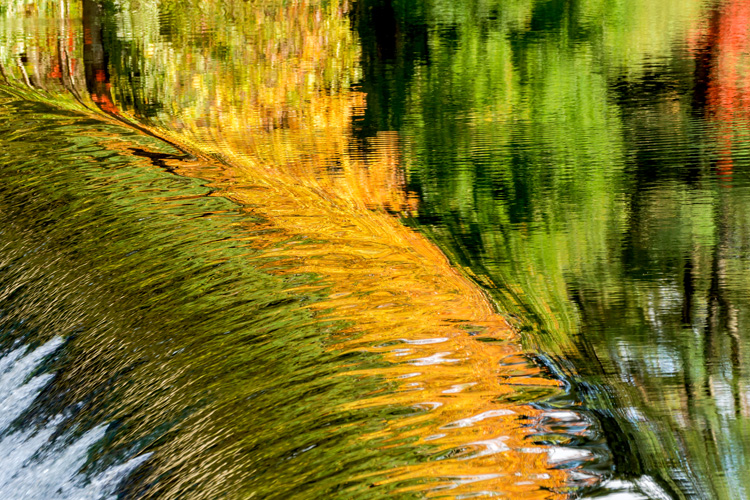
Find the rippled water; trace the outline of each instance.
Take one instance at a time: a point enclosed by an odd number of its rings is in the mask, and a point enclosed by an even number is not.
[[[71,436],[74,432],[60,432],[65,417],[59,416],[34,429],[15,430],[10,425],[27,411],[51,375],[32,375],[42,360],[56,350],[62,342],[58,337],[27,354],[23,353],[23,348],[18,348],[7,354],[0,360],[0,385],[3,413],[0,425],[4,434],[0,441],[4,453],[0,461],[3,473],[0,477],[0,489],[7,498],[116,498],[115,491],[121,480],[148,458],[149,454],[144,454],[121,465],[115,465],[84,480],[77,470],[86,462],[88,450],[103,439],[107,430],[101,425],[78,436]]]
[[[0,5],[0,214],[0,319],[2,423],[0,493],[13,498],[443,498],[750,498],[744,474],[749,449],[743,303],[747,302],[746,180],[748,23],[750,10],[743,2],[682,0],[475,2],[361,0],[353,2],[90,0],[13,1]]]

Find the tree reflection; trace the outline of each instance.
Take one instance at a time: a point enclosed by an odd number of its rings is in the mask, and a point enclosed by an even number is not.
[[[729,1],[703,11],[704,2],[633,2],[624,10],[609,2],[453,2],[450,7],[438,2],[425,2],[429,60],[415,58],[414,76],[388,98],[392,105],[365,120],[376,123],[389,113],[400,113],[411,185],[421,198],[417,224],[493,293],[505,308],[526,319],[529,341],[552,353],[578,377],[580,391],[608,424],[610,443],[626,443],[617,469],[625,475],[651,473],[677,497],[737,498],[749,490],[737,464],[746,462],[750,445],[740,430],[747,425],[747,380],[741,363],[747,342],[742,333],[748,319],[747,254],[750,224],[741,207],[748,202],[747,175],[740,167],[747,152],[747,2]],[[372,63],[373,78],[387,78],[387,71]],[[412,103],[401,112],[400,102]]]
[[[364,426],[358,437],[370,450],[345,486],[320,482],[321,492],[340,488],[347,496],[371,483],[377,494],[423,495],[501,494],[524,498],[564,498],[571,489],[597,484],[602,478],[595,465],[610,459],[592,418],[569,403],[563,382],[548,372],[545,364],[525,355],[517,334],[480,288],[450,266],[444,255],[422,235],[404,226],[394,215],[418,213],[415,197],[406,187],[403,144],[396,112],[386,128],[363,128],[355,138],[355,124],[364,114],[366,96],[354,84],[360,77],[359,48],[349,22],[368,13],[350,14],[348,2],[265,1],[251,2],[123,2],[115,4],[83,0],[77,53],[84,66],[66,73],[53,23],[38,22],[51,33],[30,39],[39,58],[22,67],[47,85],[50,92],[18,94],[35,100],[57,95],[56,105],[71,105],[63,90],[80,76],[82,101],[104,113],[88,113],[99,121],[120,123],[163,140],[186,153],[181,156],[148,151],[124,141],[109,146],[120,153],[144,158],[169,172],[207,182],[213,196],[225,197],[243,208],[249,217],[236,228],[249,253],[241,262],[275,282],[297,284],[287,295],[268,299],[310,316],[328,335],[308,339],[312,345],[347,360],[370,353],[382,362],[373,366],[352,362],[345,371],[349,381],[375,380],[383,384],[364,396],[331,400],[331,414],[344,421],[352,414],[370,414],[379,428]],[[143,482],[151,485],[147,496],[209,498],[224,495],[279,494],[279,477],[296,477],[280,488],[300,488],[332,472],[325,445],[313,441],[312,466],[296,472],[276,455],[294,443],[270,444],[256,431],[254,416],[239,408],[257,389],[222,379],[224,372],[244,374],[246,369],[237,359],[242,349],[227,345],[205,353],[195,364],[206,373],[172,391],[148,398],[152,380],[137,375],[163,366],[149,363],[139,369],[121,402],[125,408],[149,407],[120,415],[141,432],[159,418],[154,408],[178,410],[207,399],[207,409],[190,415],[192,422],[155,447],[154,464]],[[371,19],[386,21],[367,53],[379,68],[392,68],[408,38],[402,18],[408,3],[384,1],[376,4]],[[109,373],[93,367],[111,364],[110,354],[96,342],[90,342],[70,378],[67,398],[82,398]],[[303,409],[305,400],[294,395],[294,402],[265,408],[265,415]],[[295,362],[277,362],[271,351],[267,360],[277,371],[295,373]],[[283,344],[279,332],[265,326],[257,333]],[[193,339],[194,344],[229,344],[214,337]],[[299,429],[307,420],[285,416],[282,421]],[[133,429],[117,436],[124,443],[140,437]],[[232,353],[232,366],[221,361],[225,348]],[[295,341],[282,345],[284,353],[296,352]],[[191,369],[189,365],[168,371],[178,376]],[[213,293],[232,296],[238,291],[217,289]],[[362,422],[347,420],[343,427],[350,430]],[[536,405],[553,398],[556,405]]]

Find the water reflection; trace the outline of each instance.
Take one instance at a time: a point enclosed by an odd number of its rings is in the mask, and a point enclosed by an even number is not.
[[[748,120],[745,111],[747,42],[745,2],[651,2],[631,1],[618,7],[601,2],[534,2],[491,4],[425,2],[428,13],[418,20],[397,12],[400,33],[420,29],[411,25],[426,24],[428,55],[405,44],[391,59],[365,58],[369,88],[386,88],[379,108],[366,108],[365,123],[397,123],[406,149],[408,187],[419,194],[419,213],[411,219],[508,309],[516,312],[530,342],[537,345],[575,378],[578,392],[597,412],[614,454],[616,472],[625,477],[654,476],[658,488],[640,487],[644,495],[655,498],[746,498],[747,426],[744,317],[747,299],[746,174]],[[362,30],[364,53],[377,54],[382,41]],[[400,64],[409,78],[386,87]]]
[[[366,115],[365,95],[351,86],[361,75],[347,3],[266,2],[212,5],[136,2],[114,6],[87,0],[63,4],[62,10],[5,11],[3,64],[10,83],[0,112],[7,118],[3,135],[11,153],[5,158],[8,241],[4,255],[14,262],[4,279],[7,287],[21,290],[6,297],[8,324],[24,320],[26,336],[45,338],[54,330],[71,337],[56,380],[37,409],[40,414],[66,410],[90,427],[114,420],[116,428],[99,450],[105,463],[143,451],[154,454],[124,488],[123,495],[167,498],[266,497],[411,497],[497,494],[521,498],[559,498],[599,483],[611,461],[595,417],[571,401],[562,379],[521,347],[519,335],[494,308],[486,294],[451,265],[440,250],[391,214],[416,214],[421,210],[403,172],[405,144],[397,131],[380,130],[354,138],[355,123]]]

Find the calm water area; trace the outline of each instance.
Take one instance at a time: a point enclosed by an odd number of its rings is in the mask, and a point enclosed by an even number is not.
[[[0,499],[386,499],[457,498],[657,500],[676,499],[750,500],[750,2],[741,0],[0,0]]]

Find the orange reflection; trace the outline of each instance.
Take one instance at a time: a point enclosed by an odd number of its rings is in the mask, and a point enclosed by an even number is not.
[[[537,431],[530,423],[544,413],[528,404],[508,402],[513,400],[530,401],[535,397],[524,392],[556,392],[559,382],[545,377],[523,354],[516,335],[475,285],[458,273],[436,247],[386,213],[362,208],[373,201],[393,203],[392,191],[378,192],[400,176],[393,172],[371,177],[361,173],[383,167],[379,162],[394,155],[386,141],[376,142],[371,155],[357,160],[344,154],[327,160],[337,162],[343,173],[321,179],[312,165],[307,177],[278,170],[269,178],[260,166],[236,163],[220,170],[222,175],[209,175],[218,196],[225,196],[249,208],[268,223],[262,239],[248,237],[264,250],[262,258],[274,257],[267,267],[275,273],[312,273],[324,278],[319,287],[328,291],[328,300],[309,305],[321,320],[339,320],[348,323],[347,336],[338,339],[336,349],[377,351],[390,363],[383,369],[349,372],[347,376],[380,376],[396,388],[355,403],[353,407],[388,406],[415,408],[414,415],[394,420],[378,437],[395,444],[406,442],[433,447],[435,456],[446,454],[446,458],[392,470],[394,482],[413,477],[439,479],[440,485],[454,488],[451,494],[485,491],[504,492],[518,498],[555,498],[561,495],[549,492],[567,484],[567,471],[550,469],[548,448],[531,444],[526,438]],[[207,177],[205,158],[191,166],[175,161],[172,166],[182,175]],[[344,189],[345,198],[333,198],[331,185]],[[355,198],[361,193],[372,193],[369,201]],[[423,488],[433,490],[436,484],[426,484]]]
[[[729,0],[713,11],[705,27],[694,36],[697,42],[693,43],[696,61],[697,86],[700,100],[705,102],[707,116],[718,124],[718,141],[720,145],[719,158],[716,166],[718,175],[725,181],[731,181],[733,171],[732,148],[737,130],[736,123],[741,120],[746,121],[750,116],[750,82],[747,71],[750,59],[750,34],[747,29],[750,22],[750,3],[740,0]]]
[[[412,408],[411,413],[392,420],[376,437],[388,446],[409,444],[422,451],[424,460],[389,471],[390,482],[424,479],[419,489],[429,495],[498,494],[515,498],[564,498],[571,473],[559,464],[591,458],[579,449],[533,443],[530,437],[544,431],[541,421],[550,414],[529,404],[543,396],[561,392],[558,381],[546,376],[524,353],[517,336],[480,288],[454,269],[440,250],[424,237],[404,226],[391,212],[416,212],[416,198],[406,191],[400,156],[400,138],[396,132],[381,132],[362,147],[353,141],[351,122],[364,109],[364,95],[343,82],[311,85],[309,75],[325,75],[324,66],[338,68],[340,78],[352,80],[357,66],[329,62],[339,53],[352,54],[346,4],[332,7],[310,2],[283,2],[257,12],[279,29],[276,38],[255,40],[265,51],[264,58],[244,76],[274,83],[258,86],[230,72],[197,71],[190,64],[200,55],[187,51],[176,58],[187,62],[173,78],[190,85],[174,85],[162,97],[164,107],[178,109],[159,126],[147,125],[113,101],[118,80],[110,81],[97,36],[97,4],[87,0],[84,4],[84,54],[87,89],[92,100],[109,116],[161,138],[190,153],[195,160],[165,160],[176,174],[206,179],[219,195],[241,204],[266,223],[261,235],[256,224],[246,240],[262,251],[251,263],[278,275],[310,273],[322,278],[317,288],[326,291],[328,299],[308,305],[320,321],[344,322],[348,327],[335,340],[336,350],[380,352],[386,364],[381,368],[348,372],[347,376],[377,376],[385,380],[383,391],[350,406]],[[45,74],[72,82],[75,75],[57,76],[70,64],[58,65]],[[189,94],[193,107],[179,109],[178,103]]]
[[[455,270],[435,246],[377,206],[397,211],[416,208],[413,198],[403,191],[403,175],[399,167],[398,134],[384,132],[372,140],[368,154],[350,153],[350,120],[342,119],[334,130],[329,120],[326,137],[319,137],[313,128],[290,131],[274,147],[281,149],[286,141],[308,145],[310,153],[278,164],[260,164],[238,141],[230,145],[218,134],[213,145],[230,164],[211,169],[205,156],[193,164],[175,161],[170,165],[178,174],[209,179],[217,193],[252,209],[267,225],[262,238],[247,238],[263,250],[262,259],[274,258],[266,267],[274,273],[312,273],[323,278],[320,288],[328,292],[328,300],[311,304],[320,320],[338,320],[348,323],[347,336],[339,338],[336,349],[378,351],[389,363],[386,368],[349,372],[347,376],[379,376],[396,388],[356,403],[352,407],[394,406],[414,408],[413,415],[395,419],[376,437],[396,445],[407,442],[433,449],[430,461],[394,469],[389,475],[394,482],[418,477],[427,481],[422,488],[435,494],[454,495],[497,491],[515,498],[563,498],[569,471],[554,469],[549,457],[558,449],[533,444],[526,438],[538,432],[532,423],[544,413],[528,404],[538,392],[549,394],[560,390],[558,381],[548,378],[524,356],[517,336],[479,288]],[[336,116],[352,116],[362,97],[352,92],[348,99],[333,97],[325,113],[340,104]],[[169,140],[190,151],[183,135],[169,134]]]

